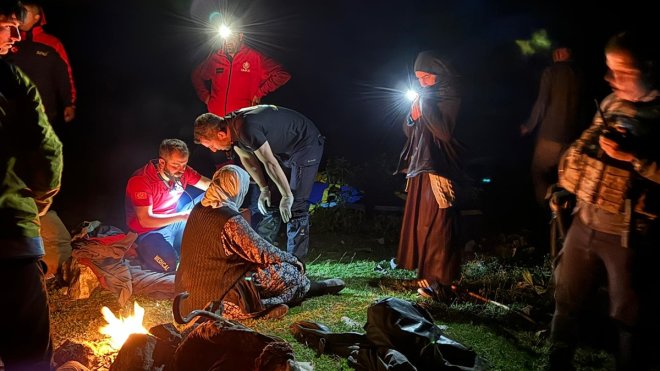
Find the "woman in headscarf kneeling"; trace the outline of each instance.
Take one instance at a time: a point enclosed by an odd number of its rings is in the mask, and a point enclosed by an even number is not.
[[[313,282],[306,277],[304,265],[295,256],[277,248],[258,235],[241,215],[239,209],[248,190],[249,176],[246,171],[236,165],[227,165],[217,171],[201,203],[194,207],[189,217],[183,237],[180,262],[176,275],[175,286],[177,292],[188,292],[189,297],[182,301],[180,310],[186,314],[196,309],[214,309],[213,304],[222,303],[222,317],[229,319],[240,319],[261,317],[279,318],[288,312],[287,303],[299,301],[306,297],[329,293],[335,293],[343,289],[344,283],[337,279]]]

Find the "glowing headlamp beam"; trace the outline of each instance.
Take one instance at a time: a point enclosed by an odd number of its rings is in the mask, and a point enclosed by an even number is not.
[[[226,39],[231,36],[232,32],[232,31],[227,25],[223,24],[219,26],[218,33],[219,34],[221,38]]]
[[[412,90],[408,90],[405,94],[405,96],[409,101],[413,101],[419,97],[419,95],[416,91]]]

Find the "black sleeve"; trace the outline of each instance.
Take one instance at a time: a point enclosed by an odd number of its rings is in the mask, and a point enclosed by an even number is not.
[[[56,53],[52,53],[54,60],[53,64],[52,64],[55,88],[57,92],[58,99],[62,102],[65,107],[73,105],[73,98],[71,86],[69,78],[67,65],[63,59]],[[59,111],[58,114],[62,114]]]

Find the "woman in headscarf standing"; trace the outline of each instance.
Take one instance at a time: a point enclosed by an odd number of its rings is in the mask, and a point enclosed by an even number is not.
[[[431,50],[418,53],[414,66],[415,74],[422,88],[418,98],[413,101],[410,113],[403,125],[407,141],[401,154],[397,173],[407,174],[407,195],[397,256],[398,266],[408,269],[417,269],[421,295],[435,297],[442,285],[449,285],[459,276],[462,256],[460,247],[456,245],[458,216],[455,207],[455,185],[462,177],[460,159],[462,146],[453,136],[461,101],[457,84],[458,76],[444,60]]]

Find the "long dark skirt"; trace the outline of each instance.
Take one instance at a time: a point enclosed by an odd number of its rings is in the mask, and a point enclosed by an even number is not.
[[[402,223],[400,239],[397,256],[397,260],[400,267],[411,270],[418,269],[418,277],[448,285],[460,274],[461,256],[461,248],[456,245],[457,239],[457,219],[456,210],[452,207],[444,209],[440,209],[432,191],[428,173],[423,173],[409,180],[408,193]]]

